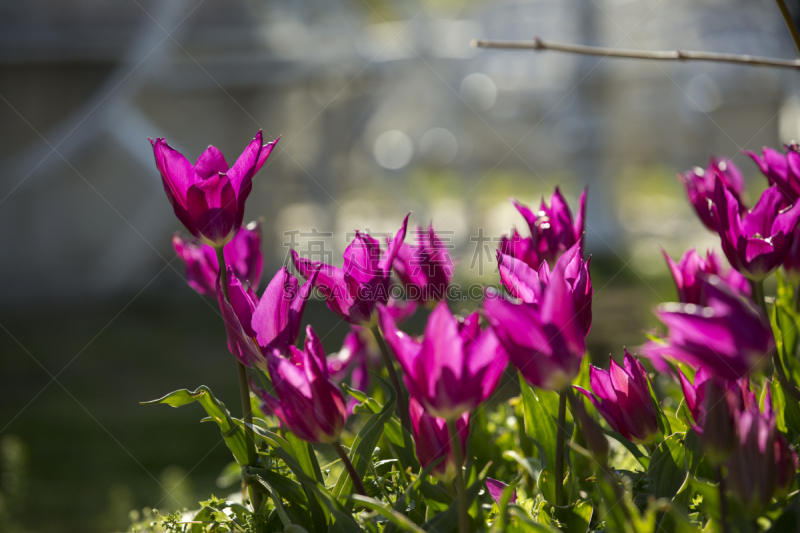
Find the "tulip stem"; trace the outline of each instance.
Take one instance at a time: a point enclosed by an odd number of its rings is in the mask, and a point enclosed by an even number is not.
[[[252,429],[253,419],[249,393],[249,387],[246,368],[241,362],[237,361],[237,370],[240,393],[240,397],[245,425],[246,443],[247,456],[249,465],[257,468],[258,462],[254,434]],[[223,247],[215,247],[219,270],[219,278],[222,291],[226,301],[230,302],[227,273],[227,267],[224,256]],[[261,505],[261,494],[249,486],[249,491],[254,513],[258,513]]]
[[[397,409],[399,418],[403,427],[407,432],[411,433],[411,426],[409,416],[408,404],[402,388],[390,354],[379,329],[377,325],[372,325],[371,330],[379,347],[390,377],[391,382],[397,396]]]
[[[566,418],[566,403],[570,385],[567,385],[559,394],[559,401],[557,427],[557,434],[555,464],[554,472],[555,478],[555,492],[556,506],[564,506],[563,482],[564,474],[564,454],[566,434],[565,424]]]
[[[331,444],[332,445],[341,459],[352,481],[356,491],[359,495],[367,496],[365,488],[361,479],[354,467],[349,457],[338,440]]]
[[[722,533],[730,533],[730,529],[727,517],[727,503],[725,495],[726,490],[725,485],[725,479],[722,472],[722,466],[716,468],[716,472],[718,480],[719,502],[720,521],[721,525]]]
[[[759,307],[763,312],[768,321],[769,320],[769,316],[766,304],[764,291],[763,280],[756,281],[754,280],[750,280],[752,296],[752,298]]]
[[[458,431],[455,418],[447,421],[447,425],[450,439],[449,443],[452,451],[455,464],[455,478],[454,482],[457,494],[458,506],[458,521],[459,533],[469,533],[469,518],[468,514],[469,504],[468,504],[462,464],[463,465],[464,460],[460,437]]]

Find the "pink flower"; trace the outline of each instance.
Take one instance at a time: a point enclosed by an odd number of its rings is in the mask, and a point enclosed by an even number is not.
[[[425,468],[439,458],[444,457],[442,461],[433,468],[432,475],[447,483],[452,482],[455,477],[457,468],[462,468],[464,463],[457,465],[455,459],[446,420],[433,416],[425,411],[421,404],[412,396],[409,402],[409,411],[416,453],[421,466]],[[458,443],[461,447],[461,457],[466,459],[466,443],[469,432],[469,413],[465,412],[456,419],[456,429],[459,439]]]

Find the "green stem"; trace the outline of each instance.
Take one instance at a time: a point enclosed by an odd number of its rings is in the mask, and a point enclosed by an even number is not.
[[[462,465],[464,460],[461,444],[461,440],[458,431],[455,419],[447,421],[447,425],[450,439],[450,445],[453,455],[456,467],[454,484],[457,493],[458,505],[458,519],[459,533],[469,533],[469,514],[468,516],[469,505],[467,499],[466,489]]]
[[[785,22],[790,32],[795,44],[796,48],[800,51],[800,35],[789,11],[784,1],[785,0],[776,0],[777,3]]]
[[[252,429],[253,421],[249,392],[249,386],[247,376],[247,371],[244,365],[237,360],[237,369],[241,403],[242,407],[243,417],[245,423],[246,443],[248,462],[250,466],[258,466],[257,454],[256,450],[254,434]],[[226,300],[230,302],[229,290],[227,276],[227,268],[222,247],[215,248],[219,268],[221,287]],[[258,512],[261,505],[261,494],[249,487],[249,492],[254,512]]]
[[[800,283],[794,285],[793,300],[793,309],[796,311],[800,311]]]
[[[730,528],[727,516],[727,503],[725,494],[726,490],[725,485],[725,479],[722,472],[722,468],[718,467],[716,470],[718,480],[719,500],[720,521],[721,523],[722,533],[730,533]]]
[[[379,347],[386,367],[389,373],[390,379],[397,396],[397,411],[402,425],[405,430],[411,433],[411,427],[408,408],[408,404],[402,388],[390,354],[379,329],[377,325],[374,325],[370,328],[374,336]]]
[[[566,405],[569,385],[559,393],[559,401],[557,427],[557,436],[556,451],[554,475],[555,475],[555,492],[556,506],[564,506],[563,484],[564,474],[564,454],[566,434],[565,424],[566,418]]]
[[[764,291],[763,280],[756,281],[754,280],[749,280],[751,285],[752,298],[755,303],[759,306],[764,313],[767,320],[769,320],[769,316],[766,304]]]
[[[341,459],[350,476],[356,491],[359,495],[367,496],[365,488],[361,479],[354,467],[350,459],[339,441],[335,441],[332,445]]]

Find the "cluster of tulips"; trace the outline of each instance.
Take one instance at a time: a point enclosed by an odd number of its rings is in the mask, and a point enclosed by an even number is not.
[[[500,291],[487,286],[480,308],[465,317],[454,316],[445,299],[454,263],[434,227],[416,228],[414,243],[406,243],[408,215],[394,237],[383,242],[358,231],[344,253],[342,268],[291,255],[302,283],[284,265],[258,297],[263,264],[258,223],[242,227],[244,207],[254,178],[278,141],[264,144],[260,131],[231,168],[217,148],[209,147],[193,165],[161,138],[151,142],[168,199],[192,238],[174,237],[173,248],[186,265],[187,281],[195,290],[218,301],[231,352],[238,364],[243,417],[235,420],[207,388],[175,392],[159,401],[176,406],[199,400],[219,426],[242,469],[244,502],[222,515],[200,511],[195,523],[235,522],[237,527],[259,531],[361,531],[586,531],[604,529],[611,531],[756,531],[788,521],[780,511],[796,503],[798,457],[792,446],[800,441],[800,361],[796,358],[800,269],[800,153],[797,146],[750,155],[770,184],[751,210],[744,202],[744,178],[730,160],[712,158],[708,167],[680,175],[699,218],[719,238],[730,269],[711,251],[704,257],[691,248],[678,262],[665,256],[677,288],[679,302],[662,304],[654,311],[666,328],[637,351],[683,395],[677,408],[661,400],[642,363],[625,349],[622,365],[611,359],[609,370],[589,366],[585,339],[592,325],[592,285],[589,260],[583,254],[585,190],[575,217],[558,189],[536,210],[511,200],[529,227],[526,237],[515,229],[497,249]],[[469,442],[477,417],[511,365],[519,373],[521,397],[505,404],[522,421],[516,438],[529,457],[503,455],[520,463],[519,473],[501,481],[485,477],[490,465],[476,464]],[[310,324],[300,345],[302,314],[315,288],[332,311],[352,326],[339,353],[328,356]],[[334,487],[325,484],[314,449],[307,443],[332,445],[342,461],[342,474]],[[421,305],[431,310],[422,337],[414,338],[398,328]],[[362,413],[370,414],[346,452],[342,444],[343,430]],[[391,298],[392,273],[419,298],[402,301]],[[769,312],[763,281],[781,268]],[[393,459],[377,464],[372,454],[379,441],[387,444]],[[638,467],[636,473],[613,464],[628,453]],[[379,476],[376,465],[392,469]],[[494,499],[478,505],[484,493]]]

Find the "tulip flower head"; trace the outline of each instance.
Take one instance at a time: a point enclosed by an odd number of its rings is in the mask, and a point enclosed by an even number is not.
[[[785,496],[794,481],[794,473],[798,467],[798,456],[790,447],[787,440],[776,428],[776,417],[771,408],[771,400],[768,399],[767,409],[762,414],[756,405],[738,414],[737,434],[734,440],[734,449],[727,463],[730,489],[742,505],[743,511],[748,516],[757,518],[775,497]]]
[[[277,397],[271,395],[257,387],[255,391],[265,403],[265,411],[274,413],[286,428],[304,441],[315,443],[332,443],[337,442],[347,417],[344,398],[337,385],[331,381],[326,364],[326,359],[320,340],[308,325],[304,350],[300,350],[294,346],[290,347],[290,358],[283,358],[276,350],[268,359],[269,372]]]
[[[164,189],[177,217],[192,235],[201,241],[214,247],[222,247],[235,236],[242,224],[246,199],[252,190],[252,178],[265,163],[278,140],[264,145],[260,130],[233,166],[229,168],[224,156],[217,148],[210,146],[204,151],[193,165],[181,154],[168,145],[163,137],[151,141],[157,167],[161,175]]]
[[[456,418],[456,429],[459,439],[457,444],[451,441],[446,420],[429,414],[417,400],[412,396],[409,401],[409,413],[417,457],[421,466],[425,468],[439,458],[445,458],[432,469],[431,474],[441,481],[449,483],[455,479],[457,468],[463,468],[463,463],[457,466],[452,445],[461,445],[461,457],[466,459],[466,443],[469,432],[469,413],[465,412]]]
[[[764,191],[753,209],[741,215],[741,204],[721,180],[717,179],[712,210],[717,231],[720,237],[723,251],[731,265],[742,274],[752,280],[759,281],[764,279],[781,265],[792,243],[793,233],[800,217],[800,203],[784,208],[784,197],[775,185]]]
[[[688,198],[701,221],[710,231],[716,231],[716,226],[713,219],[710,207],[714,197],[715,182],[718,177],[740,204],[741,209],[745,209],[741,197],[745,187],[743,175],[730,159],[722,157],[711,157],[707,169],[696,167],[691,171],[678,175],[678,179],[683,183],[686,188]]]
[[[706,258],[697,253],[695,249],[691,248],[685,252],[677,264],[666,252],[662,250],[676,285],[678,293],[678,298],[681,303],[701,305],[705,305],[705,296],[701,290],[703,285],[698,278],[698,274],[716,275],[734,291],[750,297],[751,290],[750,281],[734,269],[724,269],[717,256],[712,250],[708,250]]]
[[[785,146],[786,154],[782,154],[776,150],[766,147],[762,149],[762,157],[751,151],[744,151],[758,166],[769,182],[779,190],[785,198],[788,204],[795,204],[800,197],[800,146],[795,143]]]
[[[238,232],[234,238],[223,247],[223,251],[226,265],[231,267],[236,277],[244,284],[256,290],[260,282],[263,268],[263,257],[260,249],[261,237],[260,225],[256,222],[252,222]],[[219,272],[219,267],[215,249],[207,244],[192,242],[182,238],[176,233],[172,241],[176,254],[183,260],[186,266],[186,276],[188,284],[199,293],[206,296],[214,296],[216,292],[216,283]]]
[[[647,343],[642,350],[643,355],[656,359],[670,357],[696,368],[703,367],[711,374],[729,381],[735,381],[760,368],[767,360],[774,341],[770,326],[762,311],[750,300],[735,293],[717,277],[700,275],[700,280],[704,285],[701,289],[706,296],[706,307],[692,304],[669,303],[658,306],[653,312],[669,329],[667,338]]]
[[[408,219],[407,214],[401,227],[385,252],[381,250],[379,241],[366,234],[357,231],[355,237],[343,254],[344,264],[343,269],[302,258],[292,249],[292,255],[295,266],[304,277],[308,278],[314,270],[318,269],[319,273],[314,284],[326,298],[328,307],[349,323],[362,326],[370,326],[376,304],[384,304],[389,300],[390,280],[392,265],[405,237]]]
[[[565,276],[564,264],[557,264],[550,275],[548,284],[543,287],[540,303],[515,303],[504,298],[498,294],[487,291],[484,300],[485,314],[514,365],[530,383],[538,387],[554,390],[561,390],[578,374],[581,361],[586,350],[585,334],[570,291],[570,285]]]
[[[584,190],[579,199],[579,208],[574,221],[570,209],[557,186],[547,206],[543,198],[538,213],[511,198],[511,202],[527,222],[530,232],[530,238],[522,238],[515,229],[510,239],[504,237],[500,249],[503,253],[524,261],[534,268],[538,268],[542,261],[546,261],[552,264],[560,255],[577,243],[582,243],[584,228],[585,207],[587,190]]]
[[[286,267],[282,267],[271,280],[260,299],[251,288],[243,286],[229,266],[228,273],[228,289],[230,301],[226,300],[221,285],[218,285],[217,294],[228,336],[228,343],[231,353],[246,366],[267,370],[267,360],[274,351],[283,354],[288,354],[290,349],[298,340],[301,321],[305,305],[311,293],[316,272],[311,273],[309,280],[300,288],[298,280],[291,275]]]
[[[384,306],[378,306],[380,328],[404,370],[404,379],[410,393],[433,416],[447,420],[453,420],[474,409],[491,395],[507,365],[508,357],[491,328],[481,330],[477,311],[460,321],[454,317],[445,302],[440,302],[431,313],[422,340],[415,340],[398,329],[394,320]]]
[[[502,499],[503,493],[508,486],[506,483],[487,477],[486,482],[487,489],[489,493],[498,505],[500,505]],[[515,504],[517,499],[516,493],[516,489],[513,489],[509,504]]]
[[[448,287],[452,279],[454,265],[446,245],[436,234],[431,224],[425,231],[418,226],[414,232],[414,244],[404,243],[398,251],[394,264],[395,273],[406,286],[409,300],[438,301],[446,299]]]
[[[633,442],[643,444],[651,443],[659,432],[657,414],[650,393],[648,377],[641,363],[632,356],[628,351],[624,349],[624,367],[611,358],[609,371],[590,366],[590,381],[592,393],[575,385],[576,389],[587,397],[614,430]]]
[[[502,253],[498,249],[497,258],[501,281],[510,294],[526,303],[538,304],[543,296],[544,288],[550,281],[551,270],[547,262],[543,262],[537,271],[523,261]],[[593,290],[589,270],[589,260],[582,261],[580,243],[576,243],[556,261],[556,265],[563,269],[569,292],[572,297],[579,322],[584,331],[586,336],[591,328],[592,314],[591,306],[593,295]]]
[[[682,389],[687,407],[690,412],[695,423],[694,429],[701,434],[705,423],[706,407],[706,390],[710,386],[710,380],[714,379],[717,386],[732,393],[734,398],[733,403],[738,410],[745,409],[757,403],[754,393],[750,389],[750,383],[747,376],[736,381],[729,381],[714,377],[702,366],[695,373],[692,383],[679,367],[678,376]]]

